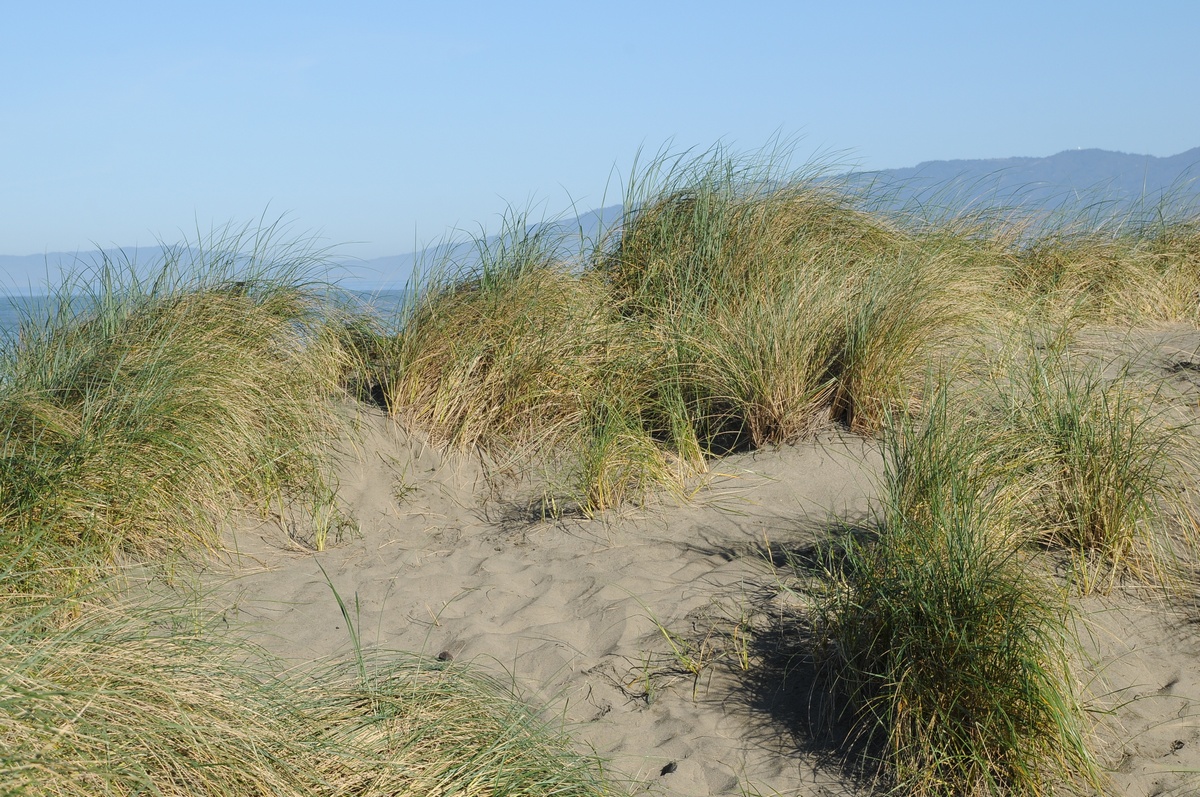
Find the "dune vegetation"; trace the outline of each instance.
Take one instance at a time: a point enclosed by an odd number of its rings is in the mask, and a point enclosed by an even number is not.
[[[289,670],[245,642],[203,625],[164,628],[164,609],[91,607],[84,617],[47,629],[29,618],[14,624],[2,605],[0,616],[9,620],[0,649],[0,793],[91,796],[95,795],[340,795],[545,794],[586,796],[610,793],[593,762],[575,751],[564,736],[554,733],[502,685],[451,664],[395,654],[365,658],[350,666],[327,662],[302,671]]]
[[[306,286],[313,263],[304,251],[284,252],[283,266],[266,260],[266,251],[239,252],[246,243],[237,236],[194,251],[173,251],[145,274],[133,263],[106,261],[60,285],[45,317],[27,317],[0,358],[0,544],[5,591],[58,593],[103,574],[121,556],[168,556],[219,543],[221,527],[238,508],[252,505],[263,511],[286,496],[316,505],[333,500],[323,463],[325,447],[336,431],[328,397],[336,387],[346,357],[329,333],[317,285]]]
[[[175,252],[145,271],[138,264],[106,261],[61,287],[46,317],[27,317],[4,347],[0,389],[0,730],[0,792],[49,795],[452,794],[608,794],[596,764],[547,727],[503,685],[443,663],[396,655],[291,671],[234,634],[211,632],[203,613],[172,606],[130,607],[117,598],[121,565],[138,562],[173,564],[222,543],[222,533],[239,511],[300,516],[314,550],[353,522],[342,515],[328,461],[331,442],[351,430],[337,418],[334,400],[356,365],[342,312],[304,250],[270,247],[259,233],[248,252],[240,235]]]
[[[1191,491],[1197,459],[1188,402],[1088,349],[1087,333],[1101,329],[1135,347],[1137,330],[1164,324],[1200,324],[1200,226],[1192,216],[1032,225],[995,216],[930,217],[872,210],[871,197],[828,176],[717,150],[699,157],[660,158],[629,181],[623,220],[591,241],[514,214],[499,236],[458,248],[420,273],[396,319],[356,313],[320,276],[325,254],[248,231],[174,251],[155,265],[106,261],[64,283],[47,315],[26,318],[0,351],[0,791],[54,794],[601,794],[615,790],[598,767],[500,686],[472,673],[419,659],[280,674],[278,665],[233,636],[181,630],[97,593],[126,562],[171,562],[217,547],[240,512],[296,518],[314,551],[353,531],[329,467],[330,445],[351,432],[338,416],[338,402],[369,401],[439,445],[477,454],[504,472],[539,471],[541,511],[593,514],[629,503],[687,499],[715,461],[733,452],[798,443],[835,428],[878,440],[887,464],[872,534],[840,544],[810,621],[809,654],[821,672],[826,725],[853,728],[846,743],[877,767],[880,786],[911,794],[1050,793],[1061,785],[1098,790],[1102,778],[1089,745],[1090,720],[1072,670],[1071,596],[1139,582],[1171,595],[1195,590],[1196,535]]]
[[[1063,781],[1100,788],[1100,771],[1088,746],[1089,725],[1070,666],[1075,649],[1068,633],[1066,596],[1024,546],[1013,512],[1022,495],[1010,488],[1011,462],[994,454],[998,440],[982,425],[956,419],[944,386],[939,387],[915,416],[891,418],[883,438],[887,456],[875,537],[864,543],[850,537],[829,569],[829,581],[815,611],[812,649],[823,695],[819,722],[829,727],[850,727],[848,742],[882,765],[882,778],[907,795],[1052,793]]]

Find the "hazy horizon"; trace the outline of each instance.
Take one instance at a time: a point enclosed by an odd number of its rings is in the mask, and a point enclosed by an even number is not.
[[[1192,213],[1200,204],[1200,146],[1166,157],[1092,149],[1063,151],[1050,156],[930,161],[904,168],[831,177],[848,181],[847,186],[870,186],[872,192],[888,199],[880,209],[918,208],[930,212],[939,204],[960,210],[987,204],[1042,212],[1055,208],[1085,207],[1094,203],[1110,214],[1119,214],[1144,201],[1153,205],[1165,196]],[[395,252],[373,258],[354,257],[345,247],[331,246],[288,220],[264,220],[273,242],[295,250],[323,252],[323,261],[333,269],[328,276],[353,290],[397,289],[406,285],[418,261],[448,243],[468,246],[476,236],[496,234],[503,225],[502,213],[496,213],[489,225],[482,220],[473,227],[447,232],[432,249]],[[37,255],[16,255],[0,252],[0,295],[25,295],[41,293],[61,280],[62,273],[91,269],[106,255],[118,263],[154,264],[163,254],[163,245],[147,247],[111,247],[73,252],[49,252]],[[572,235],[578,233],[590,238],[619,219],[621,204],[581,211],[579,218],[552,218]],[[244,251],[261,229],[252,222],[193,234],[169,245],[190,248],[198,243],[228,245],[221,240],[242,235],[234,246]],[[544,223],[533,208],[505,208],[504,215],[526,212],[529,223]]]
[[[1167,157],[1196,146],[1200,109],[1191,102],[1193,34],[1200,26],[1200,5],[1185,2],[1103,3],[923,4],[919,9],[888,3],[838,5],[690,3],[520,4],[242,3],[218,0],[198,6],[120,1],[111,3],[23,4],[7,9],[0,44],[6,115],[0,138],[10,157],[0,184],[0,252],[22,254],[144,246],[251,219],[285,217],[351,256],[366,259],[423,248],[454,230],[489,226],[506,207],[530,207],[548,217],[614,204],[629,173],[659,150],[705,150],[718,142],[744,154],[779,138],[793,143],[793,159],[870,170],[911,167],[926,161],[1048,155],[1080,147]]]

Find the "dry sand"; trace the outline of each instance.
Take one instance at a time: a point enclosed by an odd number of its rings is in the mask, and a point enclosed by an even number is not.
[[[299,551],[274,523],[243,529],[235,539],[240,555],[208,573],[228,619],[246,624],[266,648],[296,663],[352,653],[351,636],[332,590],[345,600],[365,646],[451,657],[511,680],[518,691],[606,759],[634,793],[678,795],[869,793],[805,732],[807,686],[800,672],[781,682],[788,661],[772,642],[776,619],[795,596],[779,589],[775,571],[787,551],[797,552],[829,533],[835,519],[852,522],[867,513],[881,459],[872,442],[833,434],[809,444],[721,460],[711,483],[689,506],[658,505],[593,519],[540,520],[488,480],[475,463],[445,457],[368,409],[358,409],[360,439],[341,465],[341,495],[360,521],[362,534],[320,553]],[[1079,669],[1099,709],[1098,746],[1116,794],[1147,795],[1200,793],[1200,626],[1152,599],[1125,594],[1082,602],[1089,663]],[[701,665],[697,676],[688,671],[687,656]]]

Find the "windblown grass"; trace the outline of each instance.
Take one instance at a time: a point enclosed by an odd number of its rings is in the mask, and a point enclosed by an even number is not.
[[[457,447],[495,452],[519,449],[543,438],[560,438],[561,429],[577,425],[582,420],[587,384],[596,382],[615,337],[605,317],[607,308],[595,284],[581,279],[560,261],[554,236],[528,229],[521,218],[504,231],[497,243],[478,241],[477,263],[440,265],[422,281],[402,324],[385,401],[391,410],[409,423],[428,430],[435,439]]]
[[[961,268],[935,246],[926,246],[882,219],[858,210],[834,188],[813,177],[773,173],[778,164],[742,162],[719,151],[695,160],[657,161],[629,185],[624,222],[592,251],[569,258],[552,225],[531,227],[518,214],[493,241],[479,240],[468,258],[452,246],[460,262],[441,263],[412,291],[416,298],[392,341],[368,343],[367,383],[381,387],[383,401],[397,417],[451,446],[507,457],[568,454],[563,469],[586,509],[604,508],[661,488],[679,493],[689,474],[704,472],[708,459],[734,450],[796,441],[833,422],[864,433],[877,429],[885,412],[910,403],[917,388],[911,377],[978,307]]]
[[[877,430],[885,409],[907,404],[912,392],[911,373],[921,371],[928,355],[974,308],[951,262],[884,218],[856,209],[854,200],[821,174],[792,174],[780,163],[739,160],[719,150],[697,159],[658,162],[631,183],[625,202],[629,210],[617,238],[598,254],[597,269],[605,276],[623,313],[654,329],[667,365],[661,390],[667,429],[687,428],[693,439],[673,441],[677,450],[716,454],[742,447],[794,442],[832,421],[859,431]]]
[[[261,236],[254,251],[242,252],[243,237],[233,236],[196,249],[171,251],[151,269],[108,259],[62,284],[46,317],[28,317],[0,352],[0,568],[5,589],[59,591],[100,574],[121,555],[150,556],[217,544],[222,523],[236,507],[297,499],[320,509],[333,495],[324,472],[324,446],[336,429],[328,400],[342,366],[342,350],[327,332],[322,286],[309,282],[315,261],[306,251],[273,251]]]
[[[952,351],[984,334],[999,339],[1024,318],[1141,323],[1160,320],[1197,320],[1200,281],[1193,221],[1084,227],[1082,219],[1035,233],[1026,219],[1000,211],[928,218],[870,212],[871,202],[815,167],[795,173],[779,151],[742,158],[718,148],[702,155],[662,156],[635,172],[626,189],[623,221],[589,248],[571,250],[553,225],[531,225],[519,214],[510,216],[498,237],[443,249],[450,257],[421,278],[395,335],[350,331],[364,355],[360,385],[404,422],[446,444],[510,462],[549,459],[584,508],[604,508],[663,488],[681,494],[689,475],[706,471],[709,459],[743,449],[797,442],[834,423],[863,434],[877,434],[889,415],[915,408],[927,368],[961,361]]]
[[[861,748],[877,758],[886,782],[899,793],[920,795],[1043,794],[1071,780],[1097,787],[1100,772],[1087,746],[1087,723],[1069,669],[1070,649],[1065,598],[1025,556],[1009,523],[1013,496],[987,487],[999,481],[988,471],[990,442],[975,427],[957,424],[943,389],[918,420],[892,416],[884,435],[887,462],[877,538],[865,543],[850,542],[817,611],[815,651],[823,679],[817,688],[828,688],[832,695],[823,706],[829,723],[850,722]]]
[[[90,610],[86,618],[47,633],[37,622],[8,623],[0,644],[0,793],[39,795],[168,795],[174,797],[210,795],[360,795],[597,795],[611,793],[595,760],[575,753],[565,737],[548,728],[503,686],[455,667],[407,656],[368,657],[365,681],[354,667],[329,666],[277,675],[280,666],[256,649],[211,630],[171,628],[161,612],[101,614]]]
[[[1047,318],[1061,322],[1073,318],[1092,323],[1105,323],[1129,326],[1169,322],[1200,323],[1200,233],[1194,218],[1142,220],[1131,219],[1108,226],[1090,227],[1077,220],[1046,231],[1012,252],[1009,269],[1009,281],[1016,304],[1038,308]]]
[[[658,375],[640,327],[617,314],[604,283],[566,257],[561,236],[550,226],[531,228],[520,216],[511,218],[496,241],[479,239],[467,257],[457,250],[459,261],[440,263],[420,280],[395,337],[376,343],[369,354],[374,382],[381,386],[385,406],[403,422],[427,432],[436,441],[461,449],[480,451],[499,464],[539,460],[563,462],[553,480],[585,509],[602,509],[657,489],[678,490],[683,472],[655,442],[641,415]]]
[[[993,386],[996,425],[1012,435],[1011,447],[1017,465],[1015,479],[1028,485],[1025,521],[1032,535],[1048,545],[1069,551],[1075,559],[1076,583],[1083,592],[1108,591],[1123,573],[1166,586],[1175,583],[1196,547],[1185,487],[1195,479],[1195,437],[1191,426],[1158,399],[1162,387],[1133,378],[1126,366],[1106,376],[1099,361],[1072,350],[1062,335],[1042,335],[1043,345],[1029,337],[1009,366],[1007,376]]]
[[[117,611],[87,602],[88,586],[104,577],[118,560],[154,560],[201,546],[218,546],[223,525],[239,509],[299,502],[311,521],[314,547],[346,523],[327,475],[327,445],[348,430],[335,417],[333,397],[370,356],[371,330],[364,319],[342,319],[324,284],[309,280],[321,261],[300,250],[270,251],[261,235],[247,254],[238,235],[194,250],[172,251],[148,272],[137,264],[107,260],[61,287],[48,316],[26,318],[0,357],[0,769],[0,793],[63,795],[258,795],[608,794],[595,761],[578,755],[501,685],[478,676],[411,656],[361,657],[351,666],[323,666],[284,674],[265,654],[204,624],[188,628],[166,610]]]
[[[418,282],[396,328],[337,312],[311,274],[320,253],[270,247],[269,232],[171,252],[152,272],[109,260],[63,286],[49,315],[29,318],[0,351],[0,735],[0,791],[57,794],[604,794],[594,768],[493,685],[435,664],[369,662],[282,678],[260,653],[201,634],[91,617],[47,621],[34,594],[70,594],[124,557],[151,558],[217,542],[231,511],[297,501],[308,506],[315,548],[345,525],[322,453],[338,427],[328,397],[345,386],[445,445],[480,453],[502,466],[547,462],[552,503],[563,493],[585,511],[606,509],[662,490],[683,496],[690,478],[727,452],[799,441],[832,424],[883,438],[887,467],[876,539],[848,542],[815,615],[828,721],[849,720],[896,790],[914,794],[1047,793],[1063,782],[1099,786],[1070,672],[1066,597],[1036,564],[1030,537],[1074,553],[1084,590],[1106,589],[1125,571],[1166,583],[1195,552],[1194,528],[1175,489],[1194,476],[1182,432],[1127,373],[1113,378],[1036,339],[998,376],[984,362],[954,373],[991,378],[953,406],[946,389],[925,393],[925,373],[965,362],[947,355],[981,330],[1001,341],[1025,320],[1118,325],[1200,321],[1200,239],[1195,218],[1109,226],[1064,225],[1036,235],[992,218],[913,219],[881,214],[818,170],[796,174],[776,157],[740,159],[719,149],[699,157],[659,158],[631,179],[622,225],[590,249],[570,250],[554,228],[513,215],[498,238],[456,248]]]

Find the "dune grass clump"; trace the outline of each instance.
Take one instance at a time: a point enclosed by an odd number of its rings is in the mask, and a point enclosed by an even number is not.
[[[402,322],[391,367],[392,378],[385,397],[389,408],[409,423],[428,430],[436,440],[457,447],[495,452],[521,448],[541,438],[560,436],[560,429],[580,423],[587,384],[595,381],[611,342],[603,301],[591,285],[569,271],[549,234],[525,229],[522,221],[506,231],[495,245],[480,240],[476,263],[450,264],[434,271],[420,284]]]
[[[661,156],[633,175],[624,195],[625,217],[596,240],[570,248],[554,224],[530,225],[521,214],[509,215],[499,237],[440,248],[447,258],[419,279],[393,335],[355,321],[344,335],[361,360],[346,380],[355,390],[438,442],[509,464],[543,458],[585,508],[605,508],[663,487],[680,495],[689,476],[706,471],[710,459],[740,450],[799,441],[834,423],[861,434],[878,434],[889,415],[916,407],[927,367],[970,366],[953,352],[967,340],[1002,340],[1009,326],[1031,316],[1080,323],[1194,319],[1200,290],[1192,222],[1085,224],[1086,218],[1042,228],[1013,209],[929,216],[872,210],[872,197],[814,168],[803,174],[789,170],[782,149],[742,159],[718,148],[704,155]]]
[[[1132,272],[1135,252],[1129,245],[1131,241],[1118,239],[1102,233],[1074,231],[1068,227],[1049,231],[1026,245],[1015,254],[1009,279],[1019,303],[1035,306],[1052,318],[1065,318],[1073,315],[1087,320],[1096,321],[1113,317],[1119,292],[1128,288],[1130,280],[1145,276]]]
[[[852,197],[820,174],[794,175],[773,161],[738,160],[719,150],[698,159],[661,160],[634,179],[626,194],[627,215],[617,234],[597,253],[595,268],[607,281],[622,313],[653,328],[663,364],[657,409],[676,449],[694,458],[744,447],[793,442],[832,421],[866,433],[878,429],[885,409],[907,403],[912,387],[905,380],[971,307],[956,291],[955,266],[883,218],[857,209]]]
[[[635,175],[625,195],[626,216],[588,250],[573,255],[553,225],[528,225],[523,215],[510,216],[498,237],[445,248],[449,258],[419,279],[394,336],[348,331],[364,357],[359,390],[438,442],[508,461],[553,458],[585,508],[606,508],[662,487],[680,494],[689,475],[705,472],[709,458],[748,448],[795,442],[833,423],[867,434],[877,431],[887,413],[910,405],[920,390],[914,375],[982,314],[991,284],[982,263],[961,263],[962,235],[913,235],[885,217],[862,210],[844,188],[816,173],[799,176],[782,169],[779,158],[739,159],[718,150],[699,158],[661,158]]]
[[[977,428],[957,424],[942,393],[917,420],[893,416],[884,436],[886,463],[878,536],[867,542],[848,542],[826,595],[818,602],[814,651],[821,676],[817,688],[830,692],[823,704],[824,719],[832,726],[849,723],[852,738],[894,792],[917,795],[1045,794],[1070,781],[1096,787],[1099,770],[1087,746],[1087,725],[1069,669],[1069,639],[1065,598],[1026,558],[1010,523],[1012,495],[987,487],[1000,482],[989,471],[988,442]]]
[[[349,394],[360,402],[386,409],[389,405],[392,380],[396,377],[390,364],[396,360],[397,339],[384,320],[371,313],[348,314],[336,329],[335,334],[348,357],[339,380]]]
[[[1142,316],[1158,321],[1200,324],[1200,215],[1169,220],[1142,230],[1147,240],[1147,256],[1151,261],[1157,278],[1149,291],[1142,293],[1139,310]]]
[[[686,495],[688,477],[704,469],[702,463],[688,463],[649,429],[647,407],[650,403],[650,386],[631,379],[631,384],[622,385],[630,392],[623,394],[615,390],[590,400],[588,414],[571,443],[571,461],[567,469],[571,493],[583,498],[578,507],[586,513],[603,510],[642,500],[655,491],[667,493],[679,499]]]
[[[1144,221],[1134,218],[1108,220],[1108,224],[1086,225],[1083,220],[1062,223],[1014,249],[1007,275],[1014,299],[1019,305],[1037,308],[1053,320],[1075,318],[1092,323],[1131,325],[1173,322],[1200,323],[1200,242],[1195,217]]]
[[[0,793],[84,797],[152,794],[176,797],[230,795],[395,797],[399,795],[598,795],[611,793],[595,761],[574,751],[565,737],[551,730],[503,686],[457,668],[408,656],[366,657],[363,680],[355,667],[324,666],[286,673],[260,651],[213,629],[170,625],[170,614],[93,609],[83,618],[49,632],[35,621],[13,622],[1,606],[7,632],[0,639]]]
[[[998,423],[1012,435],[1018,468],[1016,478],[1029,485],[1025,519],[1031,534],[1045,544],[1072,553],[1077,584],[1083,592],[1109,591],[1121,574],[1131,574],[1143,580],[1168,585],[1176,580],[1190,550],[1195,551],[1195,531],[1181,487],[1194,480],[1194,434],[1189,425],[1156,402],[1157,388],[1134,379],[1125,367],[1114,375],[1105,375],[1100,363],[1070,349],[1062,339],[1038,346],[1031,339],[1010,365],[1010,375],[993,387]]]
[[[562,493],[586,511],[607,508],[658,489],[678,492],[685,470],[656,442],[642,417],[659,373],[649,355],[644,328],[616,313],[605,285],[568,255],[562,235],[553,225],[530,226],[522,216],[513,216],[496,240],[478,239],[470,251],[452,247],[450,258],[419,279],[396,333],[368,353],[374,383],[380,385],[384,406],[407,424],[426,431],[437,443],[483,453],[496,463],[552,463],[549,490]]]
[[[48,315],[27,317],[0,351],[0,761],[0,793],[60,795],[251,795],[608,794],[595,761],[580,755],[499,684],[455,668],[403,654],[293,671],[205,621],[164,609],[115,609],[92,588],[122,561],[161,561],[163,556],[219,544],[223,524],[239,509],[301,503],[313,522],[314,542],[345,524],[327,469],[327,445],[346,431],[331,400],[372,352],[369,320],[342,317],[326,286],[309,278],[320,262],[301,251],[269,251],[260,236],[248,254],[237,236],[193,250],[171,250],[153,268],[108,260],[60,287]]]
[[[841,191],[816,179],[774,174],[772,163],[743,162],[717,151],[710,158],[657,162],[635,178],[626,195],[627,215],[590,251],[571,258],[553,225],[529,226],[521,215],[510,217],[498,238],[478,241],[466,257],[461,247],[450,247],[451,258],[419,281],[395,337],[383,346],[368,340],[371,364],[363,384],[376,385],[391,413],[447,445],[509,459],[531,453],[563,458],[561,468],[587,508],[605,508],[662,487],[679,494],[689,474],[704,472],[708,459],[734,450],[796,441],[833,422],[867,433],[877,429],[885,411],[909,403],[915,390],[911,375],[975,308],[961,288],[965,281],[951,260],[880,218],[857,209]]]
[[[336,430],[329,400],[342,365],[342,350],[327,333],[322,287],[309,281],[312,264],[305,252],[271,251],[260,238],[257,251],[240,252],[240,236],[193,250],[173,250],[151,268],[106,259],[93,270],[78,273],[57,289],[47,315],[26,318],[0,351],[0,568],[6,590],[43,589],[52,592],[100,573],[122,555],[148,556],[217,544],[219,529],[234,507],[296,499],[320,508],[333,494],[325,476],[323,448]]]

